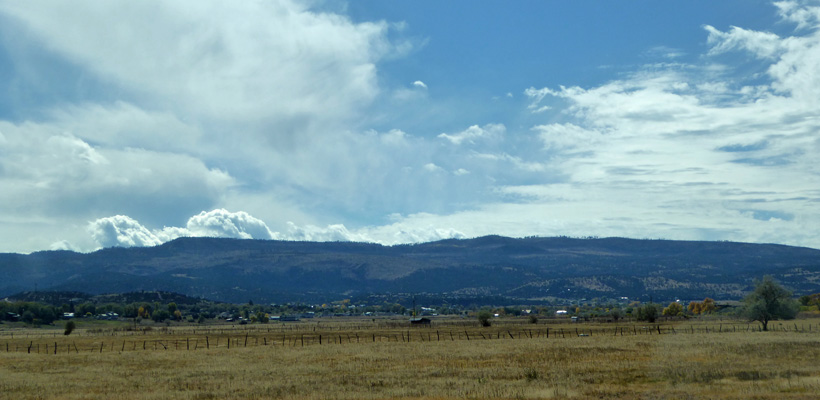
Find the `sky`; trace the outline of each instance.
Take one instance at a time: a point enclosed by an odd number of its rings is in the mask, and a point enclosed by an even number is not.
[[[739,0],[670,2],[432,1],[153,1],[125,2],[0,0],[0,252],[26,253],[43,250],[93,251],[105,247],[155,246],[182,236],[203,236],[257,239],[376,242],[388,245],[487,235],[609,237],[773,243],[820,248],[820,19],[820,2]]]

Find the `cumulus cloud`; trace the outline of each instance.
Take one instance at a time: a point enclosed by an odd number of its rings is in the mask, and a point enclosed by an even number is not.
[[[137,247],[155,246],[162,243],[155,235],[135,220],[127,216],[121,215],[114,215],[116,216],[101,218],[90,223],[88,228],[94,240],[103,247]]]
[[[274,235],[265,223],[243,211],[235,212],[230,212],[224,209],[218,209],[207,212],[203,212],[190,218],[187,223],[187,229],[192,236],[223,237],[227,238],[248,239],[275,239]]]
[[[182,237],[213,237],[228,238],[325,242],[348,241],[377,243],[387,245],[424,242],[452,238],[464,238],[464,234],[452,228],[439,228],[429,223],[422,227],[398,223],[384,227],[367,227],[352,231],[341,224],[332,224],[323,228],[309,224],[300,226],[292,222],[287,222],[287,230],[283,232],[272,232],[264,221],[258,219],[243,211],[231,212],[224,209],[216,209],[190,217],[186,227],[165,227],[151,231],[134,219],[123,215],[100,218],[88,224],[88,230],[95,242],[101,247],[136,247],[155,246]],[[78,250],[67,241],[58,241],[50,247],[54,250]]]
[[[273,233],[264,222],[242,211],[236,212],[231,212],[224,209],[216,209],[190,217],[185,227],[165,227],[155,230],[150,230],[131,217],[119,215],[97,219],[89,224],[89,231],[98,245],[102,247],[119,247],[154,246],[181,237],[215,237],[245,239],[276,239],[279,235]]]

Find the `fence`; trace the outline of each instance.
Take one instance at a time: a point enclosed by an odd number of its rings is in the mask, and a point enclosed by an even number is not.
[[[691,334],[715,334],[760,331],[760,325],[743,323],[723,323],[715,325],[692,324],[656,325],[587,326],[583,324],[555,327],[542,325],[525,328],[520,325],[484,328],[454,326],[434,327],[416,327],[398,330],[348,330],[344,331],[322,330],[283,330],[277,333],[274,329],[256,328],[241,331],[221,328],[201,329],[180,332],[142,331],[141,337],[136,334],[114,338],[109,335],[92,335],[87,332],[82,337],[62,336],[49,338],[43,337],[23,337],[0,339],[0,352],[24,352],[34,354],[67,354],[167,350],[186,351],[239,348],[253,346],[290,347],[325,345],[340,345],[357,343],[463,341],[488,340],[531,340],[535,339],[552,340],[576,337],[598,337]],[[780,332],[806,333],[820,332],[820,324],[769,323],[770,330]]]

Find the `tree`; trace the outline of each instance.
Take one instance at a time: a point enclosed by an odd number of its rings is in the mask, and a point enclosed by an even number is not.
[[[676,302],[671,302],[667,307],[663,309],[662,314],[665,316],[678,316],[683,314],[683,307],[680,303]]]
[[[799,309],[798,303],[792,299],[792,292],[786,289],[774,281],[771,276],[764,276],[763,280],[755,281],[755,290],[744,299],[745,306],[743,311],[746,317],[751,321],[759,321],[762,325],[762,331],[768,331],[768,321],[782,319],[794,319]]]
[[[653,323],[656,319],[658,315],[658,308],[656,304],[652,303],[647,303],[637,309],[637,320],[642,321]]]
[[[159,309],[154,311],[151,315],[151,319],[156,322],[162,322],[170,318],[170,314],[165,310]]]
[[[480,310],[478,314],[478,319],[481,325],[482,326],[487,327],[491,326],[490,320],[492,317],[492,315],[489,310]]]
[[[714,311],[716,307],[716,303],[713,299],[706,297],[701,303],[701,308],[700,312],[703,314],[708,314]]]

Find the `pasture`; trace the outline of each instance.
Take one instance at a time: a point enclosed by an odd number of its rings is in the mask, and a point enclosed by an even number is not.
[[[482,328],[473,320],[437,319],[428,327],[409,327],[404,320],[345,319],[304,321],[290,324],[143,326],[136,327],[123,323],[85,326],[81,321],[74,333],[66,337],[60,329],[28,329],[0,326],[0,395],[10,399],[388,399],[481,399],[616,398],[815,399],[820,391],[820,320],[774,321],[771,332],[758,332],[756,324],[727,320],[685,321],[657,323],[569,323],[550,320],[528,325],[524,319],[493,320],[493,326]]]

